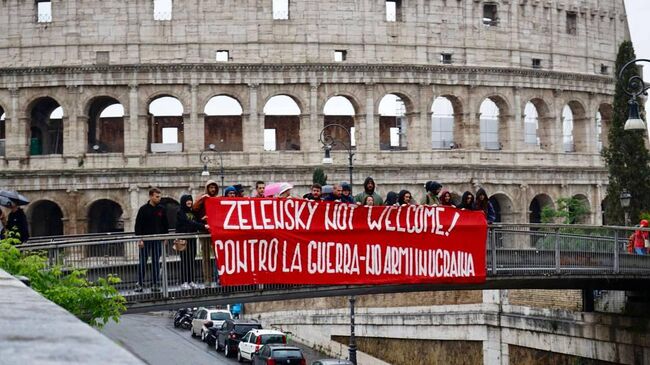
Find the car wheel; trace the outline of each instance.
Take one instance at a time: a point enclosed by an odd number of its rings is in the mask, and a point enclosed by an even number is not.
[[[218,352],[222,351],[221,350],[221,348],[219,344],[218,339],[216,339],[215,342],[215,350]]]
[[[202,329],[201,332],[201,338],[202,342],[206,342],[206,338],[205,333]]]
[[[241,355],[241,353],[238,349],[237,354],[237,361],[241,363],[241,362],[245,361],[244,360]]]
[[[230,346],[226,343],[224,343],[224,356],[227,358],[231,356],[232,355],[229,349],[230,349]]]

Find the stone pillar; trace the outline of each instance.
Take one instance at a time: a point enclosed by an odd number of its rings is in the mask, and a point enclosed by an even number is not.
[[[189,86],[190,90],[190,101],[189,122],[184,123],[184,151],[190,153],[200,153],[204,147],[204,119],[199,117],[198,108],[198,84],[193,83]]]
[[[359,152],[366,153],[368,152],[375,153],[379,150],[379,134],[378,121],[375,117],[374,102],[374,83],[367,83],[365,88],[366,94],[366,114],[362,125],[361,120],[358,130],[357,148]]]
[[[513,105],[512,118],[509,118],[509,135],[510,143],[508,149],[512,151],[522,151],[525,147],[524,142],[525,128],[522,116],[522,110],[520,88],[515,87],[513,91],[514,100]]]
[[[591,222],[592,224],[601,225],[603,224],[602,217],[602,209],[601,202],[603,199],[603,188],[602,184],[598,183],[593,190],[592,197],[592,207],[589,209],[593,212],[592,215]]]
[[[321,146],[318,140],[320,132],[324,126],[322,122],[323,118],[319,118],[320,113],[319,112],[320,108],[318,104],[318,91],[319,83],[315,82],[310,83],[309,106],[309,116],[308,123],[303,124],[301,121],[301,150],[312,152],[317,152],[320,150]],[[302,127],[306,125],[306,131],[302,132]]]
[[[481,149],[480,140],[480,106],[476,104],[474,92],[474,88],[470,86],[468,89],[467,100],[468,118],[465,118],[465,125],[463,139],[464,139],[463,148],[470,150],[477,150]]]
[[[487,337],[483,342],[483,363],[486,365],[507,365],[508,363],[503,361],[508,359],[507,352],[507,344],[502,344],[502,331],[501,327],[491,326],[487,326]],[[501,316],[502,312],[501,307],[504,304],[508,304],[508,297],[507,290],[483,290],[483,304],[494,305],[498,307],[497,311],[497,316]],[[504,348],[506,352],[504,360]]]
[[[74,157],[79,156],[82,152],[79,151],[79,143],[80,145],[79,137],[80,127],[78,124],[76,99],[78,99],[80,87],[73,85],[68,85],[66,88],[67,92],[65,105],[63,107],[62,127],[63,129],[63,144],[62,155],[65,157]]]
[[[529,219],[529,212],[528,191],[529,187],[526,183],[519,185],[520,199],[520,203],[519,203],[522,208],[520,217],[518,223],[528,223]]]
[[[548,152],[553,152],[561,154],[566,153],[564,152],[563,129],[563,119],[562,113],[564,105],[559,97],[561,92],[556,90],[553,92],[554,98],[554,102],[556,115],[553,128],[553,133],[551,133],[555,146],[555,150]]]
[[[136,185],[132,185],[128,187],[129,197],[129,203],[130,213],[129,215],[130,219],[124,218],[125,222],[124,223],[125,231],[134,231],[135,225],[135,218],[139,209],[145,202],[141,202],[139,198],[139,187]],[[123,218],[125,215],[123,212]]]
[[[125,131],[124,146],[125,156],[130,158],[143,156],[147,152],[146,143],[146,133],[145,135],[144,142],[140,134],[141,127],[140,127],[138,99],[138,89],[137,85],[130,85],[129,98],[129,116],[128,123],[124,129]]]
[[[28,128],[30,121],[29,117],[21,116],[24,112],[19,110],[19,88],[9,88],[11,99],[11,105],[10,109],[5,111],[5,126],[6,130],[5,149],[5,157],[9,162],[10,168],[17,168],[20,160],[26,158],[29,154],[29,149]]]
[[[79,155],[83,155],[89,151],[88,127],[89,117],[81,114],[77,116],[77,129],[78,127],[77,135],[78,143],[77,147],[77,151]]]
[[[264,119],[259,117],[258,100],[258,84],[253,83],[249,84],[249,106],[244,110],[248,109],[249,113],[242,116],[243,151],[249,153],[256,152],[260,153],[263,152],[264,144]]]

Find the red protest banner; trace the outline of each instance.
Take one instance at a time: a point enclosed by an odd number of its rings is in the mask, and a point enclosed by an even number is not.
[[[383,284],[416,283],[478,283],[486,280],[486,246],[487,223],[482,212],[460,210],[446,206],[367,207],[333,202],[316,202],[299,199],[285,199],[211,198],[205,204],[222,285],[267,284]]]

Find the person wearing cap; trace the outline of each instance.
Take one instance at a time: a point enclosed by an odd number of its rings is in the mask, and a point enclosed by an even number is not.
[[[281,183],[280,189],[279,190],[275,197],[286,198],[290,198],[291,196],[291,191],[294,187],[290,184],[285,182],[286,183]]]
[[[21,243],[26,242],[29,238],[29,233],[28,224],[26,216],[24,212],[17,204],[12,201],[8,201],[5,206],[10,209],[10,213],[8,214],[5,228],[5,232],[4,236],[7,237],[9,231],[13,231],[19,234],[19,239]]]
[[[225,188],[224,193],[224,197],[231,197],[229,198],[237,197],[237,191],[236,187],[232,186],[229,186]]]
[[[341,185],[341,196],[340,201],[344,203],[353,204],[355,203],[352,193],[351,185],[345,182],[344,181]]]
[[[440,203],[438,196],[442,188],[441,184],[435,181],[429,181],[425,183],[426,196],[422,199],[421,204],[426,205],[439,205]]]
[[[634,234],[634,250],[636,254],[641,255],[647,255],[648,240],[649,232],[647,231],[636,230]],[[639,226],[644,228],[648,228],[648,220],[643,219],[640,222]]]

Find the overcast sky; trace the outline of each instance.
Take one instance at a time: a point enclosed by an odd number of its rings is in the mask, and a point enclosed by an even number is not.
[[[645,58],[650,59],[650,25],[646,24],[650,16],[650,0],[625,0],[626,9],[631,36],[634,46],[637,58]],[[650,72],[646,71],[645,74],[645,79],[649,81]],[[645,63],[645,69],[650,71],[650,64]]]

